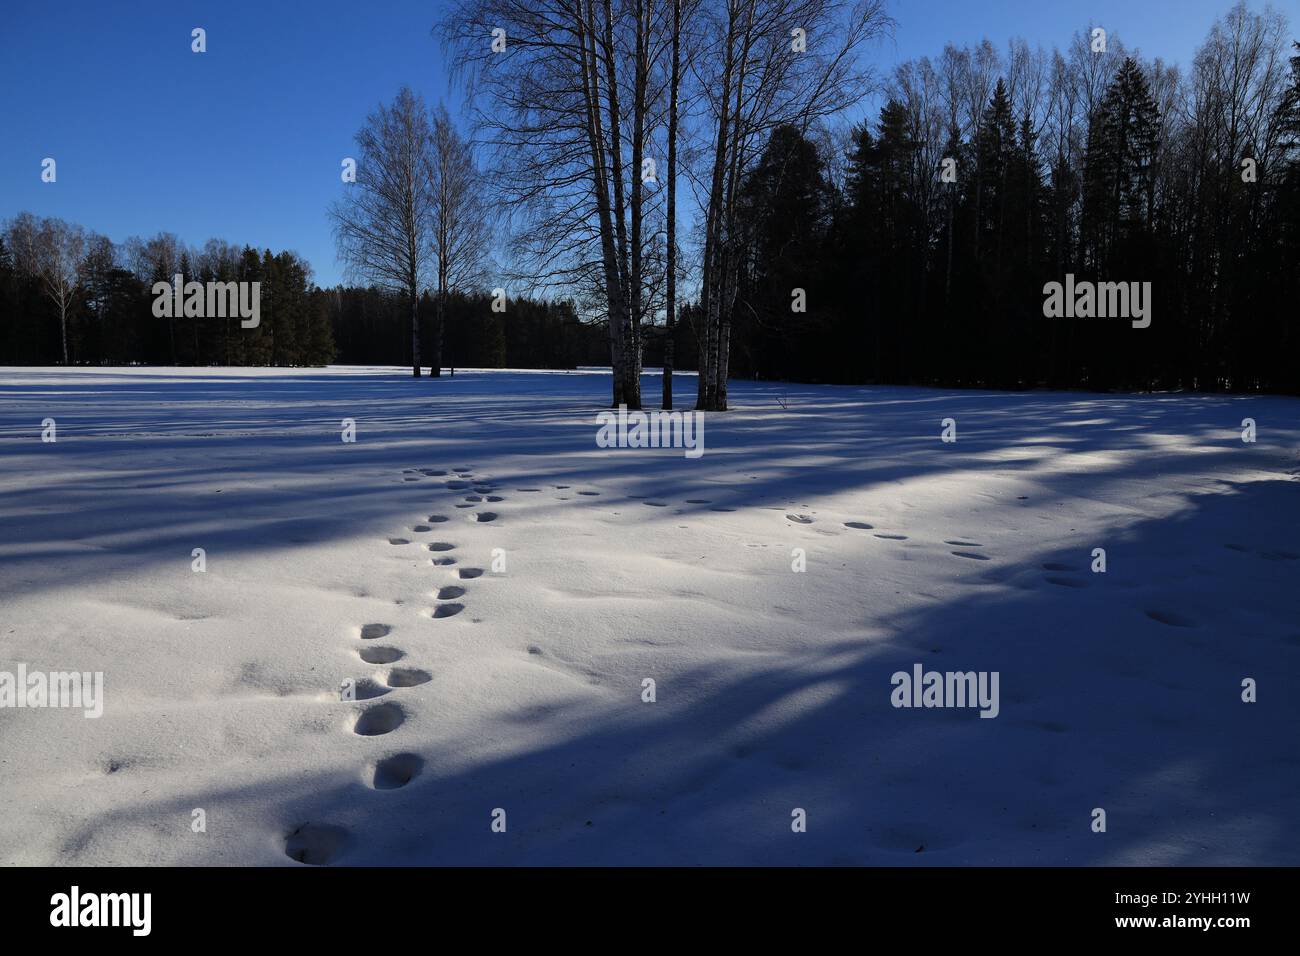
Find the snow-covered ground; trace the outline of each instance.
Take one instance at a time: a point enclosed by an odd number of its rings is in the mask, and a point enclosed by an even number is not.
[[[104,672],[103,717],[62,709],[0,708],[0,863],[15,864],[459,864],[1300,864],[1300,401],[1276,397],[1114,396],[732,383],[733,413],[708,416],[702,458],[678,450],[597,448],[595,416],[610,392],[607,375],[491,371],[413,381],[401,370],[0,369],[0,670]],[[998,672],[999,711],[893,707],[892,674],[924,670]],[[941,419],[956,419],[957,442],[940,441]],[[695,380],[681,376],[677,395],[689,407]],[[1246,417],[1257,421],[1258,442],[1240,440]],[[342,419],[356,420],[356,442],[341,441]],[[1257,703],[1242,702],[1244,679],[1257,681]],[[340,685],[352,678],[360,701],[340,700]],[[57,442],[41,442],[45,418],[56,420]],[[1092,572],[1094,548],[1105,548],[1107,572]],[[1106,810],[1106,832],[1093,832],[1094,808]]]

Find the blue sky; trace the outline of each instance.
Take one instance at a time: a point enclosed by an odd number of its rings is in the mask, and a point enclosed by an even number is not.
[[[460,104],[431,31],[440,4],[401,0],[284,2],[277,0],[208,2],[75,0],[60,4],[7,0],[0,37],[0,184],[0,219],[22,210],[70,219],[118,240],[167,230],[198,246],[211,237],[297,252],[309,259],[322,286],[341,278],[325,210],[341,190],[339,161],[352,153],[352,137],[367,112],[406,83],[432,102],[443,98],[454,112]],[[898,22],[896,37],[872,51],[882,71],[900,60],[939,53],[946,42],[973,43],[987,35],[1000,49],[1015,35],[1050,48],[1092,20],[1120,35],[1129,47],[1186,65],[1214,20],[1229,8],[1231,0],[927,0],[893,0],[889,10]],[[58,182],[40,182],[40,161],[49,155],[58,161]],[[192,54],[190,30],[199,25],[207,30],[207,53]]]

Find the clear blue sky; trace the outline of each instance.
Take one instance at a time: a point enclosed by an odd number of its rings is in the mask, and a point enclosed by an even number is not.
[[[65,3],[6,0],[0,28],[0,219],[23,210],[75,220],[116,240],[167,230],[198,246],[210,237],[299,252],[311,262],[318,282],[328,286],[341,278],[325,210],[340,191],[340,160],[353,152],[352,136],[369,110],[407,83],[432,102],[442,98],[454,113],[460,105],[431,32],[439,2],[237,0],[206,4],[181,0],[75,0]],[[941,50],[945,42],[973,43],[987,35],[1001,50],[1014,35],[1051,48],[1091,20],[1120,35],[1128,46],[1186,65],[1213,21],[1229,8],[1231,0],[924,0],[893,0],[889,9],[898,22],[897,36],[874,51],[878,67]],[[40,182],[40,161],[48,155],[58,160],[58,183]],[[192,54],[190,32],[196,25],[207,29],[207,53]]]

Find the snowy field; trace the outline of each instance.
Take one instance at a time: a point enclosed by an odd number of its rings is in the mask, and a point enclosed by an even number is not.
[[[65,709],[0,708],[0,864],[1071,864],[1300,864],[1300,401],[1285,398],[1004,393],[732,383],[733,412],[706,418],[705,453],[596,447],[596,413],[609,398],[607,375],[473,371],[413,382],[402,370],[0,369],[0,670],[104,672],[103,717]],[[992,720],[969,708],[895,708],[891,674],[925,670],[998,673],[1001,701]],[[941,419],[956,419],[957,442],[940,441]],[[695,380],[678,378],[678,399],[689,408]],[[1257,421],[1258,442],[1241,441],[1243,418]],[[342,419],[356,420],[356,442],[341,441]],[[1257,703],[1242,702],[1244,679],[1257,681]],[[1106,573],[1092,572],[1094,548],[1106,549]],[[55,419],[57,442],[41,442],[45,418]],[[1106,832],[1093,832],[1094,808],[1106,810]],[[358,701],[339,699],[351,679]]]

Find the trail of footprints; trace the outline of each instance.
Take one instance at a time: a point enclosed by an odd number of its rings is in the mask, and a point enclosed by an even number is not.
[[[1048,573],[1041,578],[1043,582],[1056,588],[1081,589],[1091,586],[1092,576],[1086,566],[1056,561],[1048,561],[1040,564],[1039,569]],[[1197,628],[1201,622],[1191,615],[1164,606],[1144,607],[1139,605],[1137,609],[1150,620],[1170,628]],[[990,560],[990,556],[970,549],[984,547],[979,542],[951,538],[942,543],[956,549],[949,552],[953,556],[969,560],[982,561]],[[1271,560],[1300,560],[1300,554],[1286,551],[1259,552],[1261,557]],[[872,530],[874,526],[864,521],[847,521],[843,526],[857,530]],[[907,535],[875,533],[874,537],[889,540],[908,540]],[[801,524],[811,523],[811,517],[804,515],[787,514],[786,518]],[[1225,544],[1228,549],[1245,552],[1251,550],[1241,545]]]
[[[394,630],[390,624],[372,623],[360,627],[357,655],[362,662],[386,668],[374,676],[355,681],[355,701],[369,701],[432,681],[432,674],[423,668],[397,664],[406,658],[404,649],[382,642]],[[471,467],[447,469],[406,469],[402,480],[408,483],[430,478],[442,478],[446,490],[461,497],[453,504],[472,524],[498,521],[499,514],[482,506],[506,501],[491,481],[475,476]],[[331,863],[348,846],[349,833],[338,826],[305,823],[286,836],[285,853],[298,862],[319,865]],[[366,783],[374,790],[394,790],[406,786],[422,772],[425,760],[415,753],[395,752],[374,761],[365,772]],[[351,732],[364,737],[382,737],[398,729],[406,721],[407,711],[394,699],[363,705],[350,721]],[[458,545],[446,540],[421,540],[419,545],[430,553],[430,564],[454,574],[459,582],[476,580],[485,573],[481,568],[459,566],[454,553]],[[462,583],[436,586],[428,618],[438,621],[464,612],[467,589]],[[1042,563],[1045,583],[1068,588],[1087,587],[1087,576],[1078,576],[1079,567],[1056,562]],[[956,538],[943,541],[952,556],[973,561],[990,561],[979,542]],[[843,528],[871,533],[876,539],[907,542],[909,535],[880,531],[864,520],[843,521]],[[434,512],[408,530],[415,535],[430,534],[450,521],[450,516]],[[1172,627],[1194,627],[1197,623],[1173,612],[1148,610],[1144,613],[1153,620]],[[602,495],[599,491],[558,484],[550,486],[556,500],[572,501],[572,494],[590,499]],[[668,507],[668,502],[635,493],[626,497],[649,507]],[[813,525],[816,519],[811,515],[792,511],[784,517],[796,525]],[[1291,552],[1273,552],[1262,555],[1272,560],[1295,560],[1300,556]],[[389,545],[408,546],[414,540],[402,534],[387,538]],[[530,486],[515,488],[515,492],[539,494],[549,489]],[[688,505],[713,505],[710,499],[684,499]],[[709,511],[728,513],[737,509],[715,505]],[[1228,544],[1229,549],[1247,551],[1243,546]]]
[[[359,627],[357,656],[362,662],[386,668],[376,674],[353,681],[354,700],[362,705],[351,717],[348,726],[352,733],[364,737],[383,737],[397,730],[407,720],[407,710],[395,700],[363,704],[432,681],[432,673],[424,668],[397,664],[406,658],[406,650],[383,641],[393,634],[393,624],[369,623]],[[312,865],[326,865],[338,857],[350,843],[347,830],[333,825],[309,823],[297,827],[285,838],[285,854],[299,862]],[[372,790],[395,790],[406,786],[424,770],[424,759],[415,753],[395,752],[379,758],[369,765],[363,778]],[[483,503],[504,501],[489,481],[474,478],[471,467],[451,469],[456,477],[445,480],[446,489],[455,492],[472,489],[455,508],[474,509]],[[421,542],[431,555],[431,565],[452,570],[459,581],[475,580],[483,575],[482,568],[460,567],[452,554],[457,548],[455,543],[440,540]],[[460,600],[468,591],[462,583],[436,586],[431,595],[435,603],[428,613],[431,620],[440,620],[460,614],[466,606]],[[426,535],[450,520],[445,514],[430,514],[421,522],[411,525],[410,533]],[[447,477],[448,471],[429,469],[408,470],[403,481],[419,481],[421,477]],[[467,518],[476,523],[493,522],[499,517],[495,512],[474,510]],[[411,545],[413,539],[403,536],[391,536],[386,539],[393,546]]]
[[[991,559],[988,555],[970,549],[984,547],[980,542],[957,539],[943,540],[943,544],[956,549],[949,552],[953,556],[976,561],[986,561]],[[909,535],[876,531],[874,525],[864,521],[855,520],[843,522],[843,526],[850,529],[862,531],[872,531],[875,538],[892,541],[909,541]],[[815,519],[810,515],[799,513],[787,513],[785,517],[793,523],[804,525],[813,524]]]
[[[406,659],[406,650],[383,641],[394,633],[392,624],[370,623],[359,628],[357,656],[362,662],[386,668],[373,676],[353,681],[355,701],[361,705],[347,724],[353,734],[364,737],[383,737],[397,730],[407,720],[407,710],[396,700],[378,700],[396,692],[432,681],[431,672],[415,666],[393,666]],[[452,507],[465,512],[467,521],[477,524],[496,522],[501,515],[482,506],[506,501],[491,481],[475,476],[471,466],[449,469],[405,469],[401,480],[407,483],[432,478],[442,479],[445,489],[461,497]],[[350,843],[349,831],[334,825],[308,823],[297,827],[285,837],[285,854],[300,863],[325,866],[337,859]],[[363,777],[372,790],[395,790],[406,786],[424,770],[424,759],[415,753],[395,752],[373,761]],[[483,577],[483,568],[458,566],[454,541],[420,539],[417,544],[430,553],[430,564],[454,574],[460,583]],[[458,615],[464,610],[465,584],[446,584],[435,588],[429,618],[436,621]],[[452,519],[446,514],[434,513],[409,528],[410,535],[432,534]],[[600,497],[601,492],[590,489],[574,489],[569,484],[552,485],[556,500],[571,501],[570,491],[584,498]],[[667,507],[669,503],[642,495],[627,496],[649,507]],[[403,533],[386,538],[390,546],[409,546],[415,540]],[[713,505],[709,499],[691,498],[684,503],[692,505]],[[520,493],[542,493],[542,487],[519,487]],[[715,505],[710,511],[729,513],[737,509]]]

